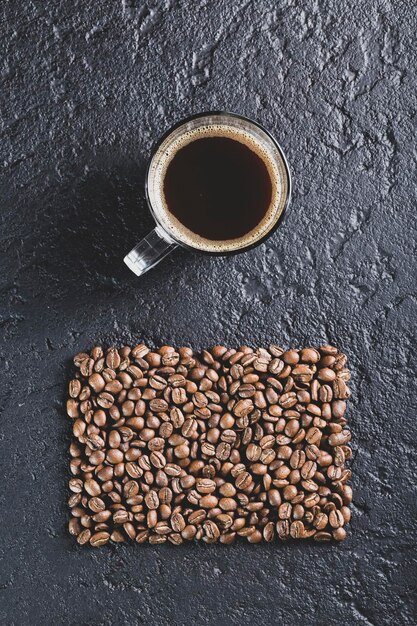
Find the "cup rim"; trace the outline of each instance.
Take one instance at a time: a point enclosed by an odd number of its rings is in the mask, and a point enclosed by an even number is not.
[[[224,110],[210,110],[194,114],[180,120],[163,133],[156,142],[152,145],[151,155],[148,161],[145,177],[145,194],[147,203],[152,216],[156,223],[173,242],[182,247],[200,254],[211,256],[231,256],[249,251],[257,247],[266,241],[278,228],[281,224],[291,200],[292,190],[292,179],[288,161],[282,148],[273,135],[261,124],[253,119],[243,115]],[[282,160],[287,178],[287,185],[288,191],[284,206],[277,220],[267,233],[260,239],[244,247],[235,250],[223,251],[216,251],[204,250],[190,245],[174,237],[169,233],[165,229],[157,218],[150,199],[148,181],[150,168],[152,161],[160,146],[169,136],[175,130],[185,124],[194,120],[209,116],[228,116],[249,122],[259,128],[272,141],[279,153]]]

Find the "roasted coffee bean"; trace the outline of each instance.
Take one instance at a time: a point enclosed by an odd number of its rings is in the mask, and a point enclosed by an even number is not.
[[[139,478],[143,476],[144,470],[135,463],[133,462],[129,462],[125,464],[125,470],[129,477],[135,479]]]
[[[253,463],[250,467],[251,472],[257,476],[261,476],[267,473],[268,469],[266,464],[261,463]]]
[[[79,406],[86,406],[90,407],[92,405],[89,403],[83,401],[85,401],[89,399],[91,395],[91,391],[89,387],[88,386],[84,386],[81,390],[79,395],[79,399],[82,403],[83,404]],[[87,411],[83,411],[84,413]]]
[[[162,452],[158,451],[152,451],[150,455],[150,461],[153,466],[158,469],[162,469],[166,464],[166,459]]]
[[[110,393],[106,392],[101,392],[97,397],[97,402],[101,407],[105,409],[109,409],[113,404],[114,403],[114,399],[112,395]]]
[[[281,519],[288,519],[291,517],[292,507],[290,503],[284,503],[279,506],[278,511],[278,517]]]
[[[309,460],[304,463],[301,468],[301,474],[302,478],[306,480],[308,479],[312,479],[314,476],[317,470],[317,464],[313,461]]]
[[[101,498],[97,497],[92,497],[89,501],[88,505],[91,510],[95,513],[98,513],[105,510],[105,504],[103,500]]]
[[[275,527],[274,522],[271,521],[266,524],[263,530],[263,537],[265,541],[270,542],[273,540],[275,532]]]
[[[93,373],[88,379],[88,383],[91,388],[97,393],[101,392],[105,387],[106,382],[105,381],[101,374],[97,373]]]
[[[320,359],[320,354],[317,349],[311,348],[304,348],[306,349],[302,349],[300,353],[301,361],[307,363],[317,363]]]
[[[79,535],[82,530],[82,528],[80,524],[80,522],[77,518],[73,517],[74,518],[71,518],[68,525],[69,533],[74,536],[75,536]]]
[[[79,396],[81,389],[81,384],[79,380],[77,379],[72,379],[69,384],[68,392],[71,399],[72,398],[76,398]]]
[[[242,399],[237,402],[233,408],[233,413],[239,418],[248,416],[252,411],[253,411],[254,407],[252,400],[248,399]]]
[[[298,492],[297,487],[294,485],[287,485],[283,490],[283,495],[285,500],[290,501],[294,498],[295,498]]]
[[[185,389],[181,387],[177,387],[172,390],[171,398],[175,405],[184,405],[187,401],[187,395]],[[167,407],[163,410],[167,410],[168,407]]]
[[[203,507],[205,509],[210,509],[216,507],[218,504],[218,498],[213,495],[209,494],[211,495],[206,495],[202,496],[199,500],[199,506]]]
[[[305,463],[306,457],[305,452],[302,450],[295,450],[292,454],[289,461],[290,465],[292,469],[298,469],[303,467]]]
[[[106,383],[110,382],[116,379],[116,373],[113,369],[109,368],[105,368],[102,372],[102,376],[105,382]]]
[[[136,531],[134,526],[131,522],[127,522],[123,524],[123,528],[125,532],[128,537],[129,538],[133,540],[136,536]]]
[[[215,453],[216,454],[216,458],[220,460],[221,461],[225,461],[230,457],[231,453],[231,446],[228,442],[223,441],[217,445]]]
[[[346,539],[346,536],[347,534],[345,529],[341,527],[338,527],[332,531],[332,535],[335,540],[338,541],[342,541]]]
[[[317,374],[317,378],[322,381],[326,382],[330,382],[335,380],[336,378],[336,374],[334,370],[329,368],[330,367],[324,367],[320,369],[319,369]]]
[[[172,529],[177,533],[181,533],[184,529],[186,525],[183,515],[179,512],[174,512],[171,517],[170,520]]]
[[[88,529],[84,529],[79,533],[77,537],[77,541],[80,545],[84,545],[90,541],[91,537],[91,531]],[[96,546],[103,545],[108,542],[107,541],[103,541],[102,543],[97,543],[97,539],[95,539],[95,543],[91,542],[91,545]]]
[[[268,372],[269,372],[274,375],[279,376],[285,367],[285,365],[284,361],[279,358],[273,358],[268,364]]]
[[[78,418],[80,414],[79,407],[79,403],[74,399],[68,399],[66,404],[67,412],[68,416],[72,418]]]
[[[190,514],[188,518],[189,523],[190,523],[196,526],[200,524],[206,519],[207,513],[202,509],[198,509]]]
[[[94,451],[89,457],[89,461],[92,465],[97,466],[101,465],[104,462],[106,454],[102,451]]]
[[[201,446],[201,453],[206,456],[214,456],[216,452],[216,449],[214,445],[208,442],[203,442]]]
[[[299,389],[297,392],[297,399],[299,403],[303,404],[307,404],[310,402],[311,398],[310,392],[306,389]]]
[[[181,533],[182,538],[186,540],[190,540],[194,538],[197,532],[197,527],[191,524],[188,524],[183,530]]]
[[[235,481],[236,488],[239,490],[243,490],[248,489],[252,482],[252,477],[250,473],[246,471],[242,471],[236,476]]]
[[[113,520],[114,524],[123,524],[129,521],[129,515],[128,511],[122,509],[117,511],[113,514]]]
[[[305,510],[303,506],[300,504],[295,504],[293,508],[292,515],[293,518],[297,520],[297,519],[301,519],[303,518],[305,514]]]
[[[237,493],[236,489],[232,483],[225,482],[218,489],[220,494],[224,497],[234,497]]]
[[[305,530],[303,522],[299,520],[295,520],[297,521],[292,522],[290,526],[290,534],[293,539],[295,539],[302,538],[304,534]]]
[[[145,495],[144,501],[149,510],[154,510],[158,508],[160,502],[159,501],[159,497],[156,491],[152,490]]]
[[[81,361],[80,366],[79,364],[81,374],[86,377],[90,376],[92,374],[94,366],[94,360],[88,357]]]
[[[104,531],[100,531],[92,535],[91,536],[89,540],[91,545],[94,547],[99,547],[106,544],[109,540],[110,538],[110,534],[109,533]]]
[[[237,509],[238,505],[235,499],[231,497],[224,497],[219,500],[219,507],[224,511],[233,511]]]
[[[268,349],[271,355],[276,357],[280,357],[284,352],[285,351],[282,347],[272,344],[271,344]]]
[[[216,516],[216,522],[219,527],[223,530],[226,530],[232,526],[233,522],[233,518],[227,513],[221,513],[217,515]]]
[[[161,521],[156,523],[154,527],[154,531],[159,535],[166,535],[171,534],[172,530],[170,526],[167,522],[163,521]]]
[[[143,344],[138,344],[138,345],[131,349],[131,356],[135,359],[143,359],[150,351],[148,347],[147,347]]]
[[[259,460],[262,453],[262,448],[254,443],[250,443],[247,447],[246,451],[246,455],[247,459],[251,462],[255,462]]]
[[[331,407],[332,415],[337,419],[341,419],[344,415],[346,411],[346,402],[343,400],[336,400],[331,403]]]
[[[107,367],[116,370],[119,366],[121,361],[120,356],[116,348],[113,347],[108,349],[106,356],[106,363]]]
[[[239,385],[237,393],[240,397],[245,399],[253,397],[255,395],[256,389],[253,384],[248,383]],[[75,397],[77,396],[72,396]]]
[[[290,534],[290,524],[287,518],[284,520],[279,520],[276,524],[276,530],[278,535],[281,540],[285,540],[289,538]]]
[[[107,462],[113,465],[117,465],[118,463],[122,463],[124,459],[124,455],[122,451],[118,449],[110,449],[107,454],[106,457]]]
[[[344,400],[348,398],[350,394],[349,390],[344,380],[339,376],[334,380],[333,381],[332,385],[334,398],[338,400]]]
[[[269,503],[273,507],[279,507],[281,504],[281,500],[282,502],[280,491],[277,489],[270,489],[267,494]]]
[[[205,535],[203,539],[209,543],[214,543],[219,539],[220,535],[220,531],[218,527],[213,520],[206,520],[203,524],[203,528]]]
[[[181,534],[177,533],[171,533],[168,537],[168,541],[174,544],[175,545],[179,545],[184,542],[183,541]]]
[[[331,540],[332,536],[330,533],[323,531],[318,531],[314,536],[314,540],[318,542],[327,542]]]
[[[73,359],[74,365],[79,368],[81,365],[81,363],[85,360],[89,358],[89,355],[86,353],[81,352],[77,354],[76,354]]]
[[[279,405],[284,408],[290,408],[297,404],[297,398],[295,393],[293,392],[287,392],[283,394],[282,394],[279,399]]]
[[[329,522],[331,527],[336,529],[344,525],[345,521],[343,515],[340,510],[335,509],[329,512]]]
[[[319,511],[315,516],[313,522],[313,526],[318,530],[320,530],[325,529],[328,523],[328,516],[323,512]]]
[[[215,481],[208,478],[198,478],[195,483],[197,491],[202,494],[209,494],[215,491],[216,489],[216,485]]]
[[[78,494],[82,492],[83,488],[83,480],[74,478],[69,480],[69,488],[73,493]]]
[[[305,436],[305,440],[310,444],[319,445],[321,440],[322,435],[321,431],[317,428],[314,427],[307,430]]]
[[[167,402],[161,398],[155,398],[150,401],[149,406],[150,410],[156,413],[160,413],[165,412],[169,409],[169,406]]]
[[[279,447],[277,451],[277,457],[280,459],[286,460],[290,459],[290,458],[292,454],[292,449],[290,446],[286,445],[279,445]]]
[[[149,531],[147,530],[141,530],[136,536],[136,542],[139,544],[143,543],[147,541],[149,537]]]
[[[338,433],[334,433],[329,436],[328,442],[330,446],[341,446],[349,442],[351,438],[351,433],[347,430],[343,430],[342,432]]]

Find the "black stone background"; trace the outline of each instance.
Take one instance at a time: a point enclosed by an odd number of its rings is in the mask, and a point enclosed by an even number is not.
[[[417,316],[416,275],[416,3],[403,1],[274,0],[100,0],[10,0],[2,3],[1,34],[1,292],[0,623],[21,625],[188,624],[367,625],[416,623],[416,486],[415,321]],[[158,547],[128,545],[94,550],[79,547],[66,531],[69,423],[63,408],[72,355],[97,343],[133,343],[143,340],[157,346],[166,343],[203,347],[214,343],[301,346],[325,342],[335,343],[348,353],[353,374],[350,420],[354,435],[354,508],[348,541],[340,545],[297,544]],[[295,181],[292,205],[280,230],[257,250],[231,258],[212,258],[179,250],[139,280],[122,264],[122,256],[153,226],[144,199],[144,169],[152,144],[161,133],[182,117],[207,109],[228,109],[256,118],[274,133],[286,151]]]

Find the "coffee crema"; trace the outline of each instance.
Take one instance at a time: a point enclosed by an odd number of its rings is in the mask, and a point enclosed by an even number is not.
[[[168,233],[181,242],[194,248],[210,252],[228,252],[246,248],[262,239],[276,224],[285,206],[288,182],[284,162],[273,153],[273,149],[244,130],[225,125],[206,125],[182,134],[175,140],[159,147],[154,172],[150,169],[154,183],[150,193],[157,197],[153,205],[158,218]]]

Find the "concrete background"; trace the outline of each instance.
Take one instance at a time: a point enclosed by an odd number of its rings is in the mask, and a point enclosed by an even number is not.
[[[11,1],[3,3],[1,26],[1,201],[0,322],[1,340],[0,497],[0,624],[32,625],[182,624],[407,625],[416,623],[416,446],[416,194],[416,4],[407,1],[271,0],[148,0]],[[354,513],[349,539],[342,545],[175,546],[118,546],[95,551],[78,547],[67,533],[66,492],[69,426],[63,407],[72,354],[98,343],[141,341],[201,347],[215,343],[302,346],[324,341],[338,344],[350,356],[353,395],[349,416],[354,435]],[[123,255],[153,225],[144,200],[144,169],[154,140],[173,123],[193,112],[221,107],[256,118],[274,133],[286,151],[294,178],[293,202],[279,231],[257,250],[232,258],[209,258],[180,250],[138,281],[121,262]]]

